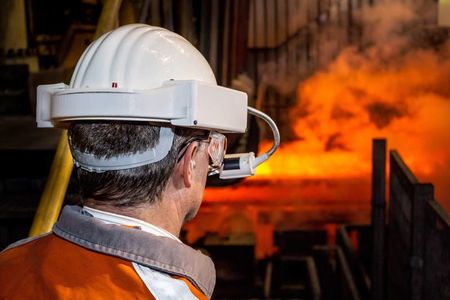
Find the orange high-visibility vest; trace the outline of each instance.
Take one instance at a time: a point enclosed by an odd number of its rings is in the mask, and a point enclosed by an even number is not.
[[[138,230],[114,225],[105,225],[80,214],[76,209],[69,207],[64,209],[61,219],[55,226],[53,233],[19,242],[11,246],[0,254],[0,299],[155,299],[134,268],[133,262],[139,263],[169,274],[174,278],[181,280],[186,284],[193,295],[200,299],[206,299],[211,296],[214,283],[208,282],[195,270],[196,266],[191,266],[187,263],[190,256],[193,261],[208,266],[209,262],[187,248],[179,243],[166,238],[160,240],[155,236],[149,235]],[[153,249],[168,249],[153,254],[149,245],[154,245]],[[147,257],[139,252],[141,246],[149,253]],[[143,237],[147,238],[144,244],[139,244]],[[125,237],[128,241],[120,241]],[[177,250],[171,250],[178,247],[182,247]]]

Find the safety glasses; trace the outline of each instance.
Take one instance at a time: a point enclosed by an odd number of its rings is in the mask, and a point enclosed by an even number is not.
[[[189,145],[190,144],[195,141],[206,143],[208,143],[209,165],[208,176],[219,174],[223,163],[223,159],[225,155],[227,146],[227,140],[226,136],[217,132],[210,131],[207,135],[194,136],[183,144],[183,145],[180,149],[178,156],[178,162],[183,157]]]
[[[207,141],[203,140],[202,142],[209,142],[208,148],[208,152],[210,159],[208,176],[214,175],[220,173],[220,168],[222,167],[223,159],[225,155],[227,146],[227,139],[225,135],[215,132],[211,132],[209,136]]]

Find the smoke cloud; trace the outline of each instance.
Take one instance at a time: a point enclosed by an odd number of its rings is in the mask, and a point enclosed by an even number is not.
[[[370,172],[371,139],[377,137],[387,137],[389,149],[396,148],[419,179],[435,183],[438,199],[450,208],[450,101],[450,41],[437,40],[434,32],[424,25],[431,14],[403,1],[387,1],[362,9],[359,16],[362,26],[362,48],[350,47],[343,49],[334,61],[298,85],[298,103],[291,116],[299,140],[285,145],[279,158],[275,157],[263,173],[274,174],[278,168],[286,169],[286,164],[295,168],[291,176],[351,176]]]

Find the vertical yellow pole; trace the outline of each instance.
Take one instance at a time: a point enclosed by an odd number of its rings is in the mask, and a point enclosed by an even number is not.
[[[73,163],[67,140],[67,132],[65,129],[61,135],[56,152],[44,190],[30,231],[29,236],[36,236],[50,231],[57,219],[62,206],[73,167]]]
[[[120,8],[119,15],[119,21],[120,25],[124,25],[129,24],[136,23],[136,18],[133,1],[128,0],[124,0]]]

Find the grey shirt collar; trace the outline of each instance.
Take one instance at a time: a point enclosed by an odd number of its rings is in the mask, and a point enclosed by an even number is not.
[[[53,233],[62,238],[86,248],[98,252],[111,255],[135,262],[172,275],[182,276],[188,279],[209,298],[211,298],[215,283],[215,270],[214,265],[210,258],[204,255],[199,251],[169,238],[159,237],[140,230],[101,222],[90,216],[82,214],[80,206],[65,206],[59,220],[53,228]]]

